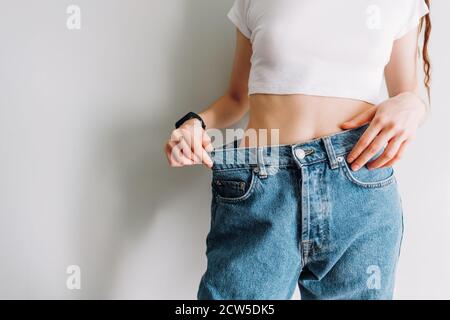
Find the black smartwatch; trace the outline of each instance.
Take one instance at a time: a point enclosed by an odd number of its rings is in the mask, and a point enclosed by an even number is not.
[[[201,123],[204,130],[206,129],[206,125],[202,118],[197,114],[193,112],[190,112],[176,122],[175,127],[177,129],[182,126],[185,122],[191,119],[198,119]]]

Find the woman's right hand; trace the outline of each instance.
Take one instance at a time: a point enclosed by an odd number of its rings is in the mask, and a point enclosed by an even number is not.
[[[201,125],[201,122],[196,119],[192,119],[187,121],[179,128],[172,131],[170,138],[166,143],[164,148],[170,167],[179,167],[190,166],[198,164],[202,164],[209,168],[212,168],[213,162],[208,153],[212,151],[213,147],[211,143],[211,139]]]

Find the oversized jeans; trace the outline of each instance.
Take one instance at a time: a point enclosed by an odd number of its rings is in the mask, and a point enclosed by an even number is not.
[[[207,238],[207,269],[201,280],[198,295],[198,299],[290,299],[298,283],[302,299],[391,299],[393,294],[395,272],[403,234],[403,213],[393,167],[369,170],[366,166],[355,172],[350,169],[346,157],[366,129],[366,125],[355,129],[346,131],[300,144],[254,148],[238,148],[228,145],[210,153],[214,162],[212,182],[211,228]]]

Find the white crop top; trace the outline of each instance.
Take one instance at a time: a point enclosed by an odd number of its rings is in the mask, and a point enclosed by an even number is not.
[[[253,51],[249,83],[249,94],[261,93],[274,94],[301,94],[355,99],[377,104],[379,99],[384,78],[384,69],[390,59],[394,40],[401,38],[418,25],[421,18],[429,12],[428,8],[424,0],[236,0],[228,16],[245,37],[251,40]]]

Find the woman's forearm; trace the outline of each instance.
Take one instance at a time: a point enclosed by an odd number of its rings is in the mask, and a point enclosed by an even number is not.
[[[222,129],[229,127],[241,120],[244,115],[248,112],[249,106],[248,101],[248,97],[240,98],[236,98],[229,94],[225,94],[210,106],[199,114],[202,118],[206,124],[207,128],[211,128]]]

